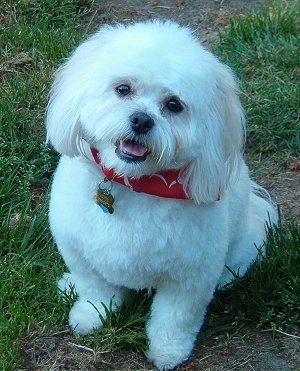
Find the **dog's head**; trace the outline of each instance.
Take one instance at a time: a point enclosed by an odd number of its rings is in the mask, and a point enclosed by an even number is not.
[[[78,47],[67,61],[57,71],[48,106],[46,122],[48,139],[59,152],[71,156],[81,155],[81,140],[98,149],[103,165],[108,168],[113,168],[116,173],[136,177],[168,169],[181,169],[181,177],[186,190],[197,203],[214,201],[229,185],[238,173],[244,137],[244,122],[243,111],[236,93],[236,83],[231,70],[221,62],[198,42],[189,30],[171,22],[155,21],[124,26],[104,27]]]

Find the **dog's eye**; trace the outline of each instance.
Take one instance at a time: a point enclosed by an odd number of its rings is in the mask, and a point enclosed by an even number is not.
[[[171,112],[178,113],[182,111],[183,109],[183,107],[181,103],[178,99],[174,98],[171,98],[171,99],[167,101],[165,105],[167,109]]]
[[[125,84],[120,84],[122,85],[117,86],[115,89],[118,95],[122,96],[126,96],[131,93],[131,87],[129,85]]]

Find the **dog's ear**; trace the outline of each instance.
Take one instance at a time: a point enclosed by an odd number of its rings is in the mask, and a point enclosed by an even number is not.
[[[80,65],[79,54],[79,47],[67,61],[56,71],[54,81],[51,88],[46,113],[46,119],[47,139],[59,153],[74,156],[79,154],[78,145],[80,126],[79,118],[82,101],[81,87],[78,84],[80,73],[76,77],[76,70]]]
[[[213,202],[221,198],[225,190],[237,179],[242,161],[242,153],[245,137],[245,124],[244,113],[237,92],[237,85],[233,74],[230,68],[216,60],[214,68],[215,76],[215,82],[212,91],[212,99],[203,116],[203,106],[201,109],[202,114],[201,123],[201,131],[196,135],[201,136],[201,144],[198,149],[197,157],[187,166],[182,175],[184,186],[187,191],[196,203],[208,203]]]
[[[75,156],[80,153],[81,145],[81,132],[80,115],[82,107],[88,102],[90,91],[95,83],[94,72],[99,70],[99,60],[101,57],[102,46],[108,42],[111,28],[105,25],[95,34],[79,45],[73,53],[61,66],[56,72],[50,93],[46,113],[46,119],[47,139],[59,153],[71,156]]]

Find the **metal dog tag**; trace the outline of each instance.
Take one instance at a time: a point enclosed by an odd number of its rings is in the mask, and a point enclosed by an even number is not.
[[[113,205],[114,201],[114,198],[111,193],[112,185],[111,181],[109,179],[105,178],[105,179],[100,181],[98,187],[97,192],[95,196],[95,201],[100,207],[104,213],[108,213],[112,214],[114,211]],[[106,183],[109,182],[109,187],[105,188],[104,184]]]

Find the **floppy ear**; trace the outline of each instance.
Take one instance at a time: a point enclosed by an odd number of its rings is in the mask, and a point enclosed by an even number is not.
[[[56,71],[54,81],[50,91],[49,101],[47,106],[46,115],[46,120],[47,138],[58,152],[71,156],[75,156],[79,153],[78,146],[80,126],[79,118],[82,101],[82,87],[79,83],[82,79],[82,71],[79,70],[83,62],[80,60],[84,47],[84,43],[75,50],[75,51],[67,61]]]
[[[111,28],[107,26],[102,28],[95,34],[82,43],[56,72],[53,84],[51,89],[46,112],[46,120],[47,138],[59,153],[71,156],[75,156],[80,153],[81,135],[80,114],[82,106],[88,101],[90,92],[95,82],[94,74],[99,68],[99,60],[101,56],[102,47],[108,40]]]
[[[227,188],[237,179],[242,161],[242,153],[245,137],[245,123],[243,110],[237,94],[237,85],[232,71],[226,66],[216,60],[213,67],[216,75],[213,89],[211,102],[202,116],[201,123],[202,130],[198,135],[204,136],[199,150],[198,157],[193,160],[183,172],[182,177],[184,183],[184,187],[196,203],[208,203],[213,202],[219,199]]]

